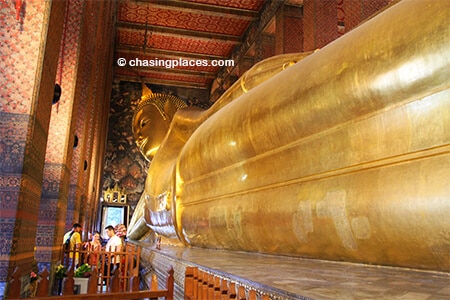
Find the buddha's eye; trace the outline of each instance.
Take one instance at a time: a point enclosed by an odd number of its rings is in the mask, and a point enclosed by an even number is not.
[[[140,123],[140,128],[142,128],[150,121],[147,119],[142,119]]]

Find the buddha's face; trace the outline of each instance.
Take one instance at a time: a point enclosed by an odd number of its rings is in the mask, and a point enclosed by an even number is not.
[[[149,162],[153,157],[160,146],[169,128],[170,123],[162,117],[157,108],[152,105],[145,105],[136,115],[133,124],[133,132],[136,143],[140,151]]]

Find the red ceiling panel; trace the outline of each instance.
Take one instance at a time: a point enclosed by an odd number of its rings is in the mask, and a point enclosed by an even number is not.
[[[146,49],[157,49],[173,51],[221,56],[222,57],[228,57],[235,43],[225,42],[227,41],[214,40],[198,39],[179,36],[163,35],[153,33],[147,37],[147,42]],[[142,32],[129,30],[118,30],[118,43],[122,45],[136,46],[143,47],[145,37]]]
[[[133,0],[118,0],[116,35],[116,59],[125,58],[128,62],[133,59],[146,60],[185,59],[205,59],[209,61],[219,59],[229,59],[233,51],[242,43],[242,39],[253,22],[257,21],[265,2],[264,0]],[[149,83],[155,83],[207,89],[222,69],[221,67],[203,66],[185,66],[173,68],[166,68],[162,66],[128,66],[124,67],[116,66],[115,71],[116,78],[139,81],[144,80]]]
[[[185,1],[205,4],[218,6],[227,7],[257,11],[261,8],[264,2],[264,0],[187,0]]]
[[[164,9],[158,7],[154,8],[130,2],[119,6],[118,16],[118,20],[124,22],[138,23],[152,25],[182,29],[238,36],[242,35],[250,24],[250,20],[238,16],[228,15],[229,16],[221,15],[206,14],[199,12],[185,11],[168,8]]]
[[[162,72],[142,71],[139,72],[139,76],[143,76],[150,79],[156,79],[168,81],[183,82],[197,83],[206,85],[210,83],[212,79],[207,77],[192,76],[180,74],[168,73]],[[125,68],[117,68],[115,72],[117,76],[118,75],[129,76],[137,76],[136,72],[129,70]]]

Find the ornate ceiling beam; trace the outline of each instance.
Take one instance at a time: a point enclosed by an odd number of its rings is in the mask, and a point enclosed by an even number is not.
[[[196,38],[194,39],[218,40],[236,43],[236,44],[240,42],[240,36],[236,36],[223,34],[213,33],[204,32],[191,30],[174,28],[152,25],[148,25],[137,23],[119,21],[117,24],[117,30],[123,30],[121,29],[128,30],[139,31],[143,33],[146,31],[153,33],[158,33],[158,34],[178,36],[189,37]]]
[[[214,79],[216,77],[216,73],[214,72],[201,71],[197,71],[185,69],[172,68],[158,67],[133,67],[133,69],[137,71],[140,75],[143,72],[156,72],[162,74],[173,74],[186,75],[191,77],[204,78]]]
[[[201,89],[209,89],[208,85],[200,83],[190,82],[185,81],[165,80],[148,77],[144,76],[140,76],[136,75],[137,76],[115,74],[114,79],[117,80],[133,82],[142,82],[143,79],[145,83],[152,84],[170,86],[175,86],[188,88]]]
[[[278,9],[284,5],[287,0],[277,0],[273,1],[266,1],[263,6],[260,12],[259,17],[257,23],[256,21],[251,24],[242,38],[242,43],[241,47],[236,47],[229,58],[236,62],[234,67],[231,68],[227,67],[223,67],[218,73],[223,79],[227,79],[233,73],[235,69],[244,58],[247,52],[251,47],[264,29],[270,22],[272,18],[276,15]]]
[[[176,59],[180,58],[185,59],[199,59],[214,60],[225,59],[228,57],[223,56],[192,53],[183,52],[179,51],[165,50],[151,48],[147,48],[143,50],[142,46],[130,46],[122,45],[116,47],[116,53],[135,54],[137,55],[148,56],[162,57],[170,59]]]
[[[165,9],[170,8],[175,9],[179,11],[196,12],[207,12],[212,15],[225,16],[230,17],[228,16],[232,15],[249,20],[257,19],[258,12],[251,10],[243,9],[227,7],[206,4],[191,2],[183,1],[151,0],[137,0],[133,2],[144,6],[149,5],[153,6],[152,7]],[[120,0],[118,4],[123,3],[130,1],[128,0]]]
[[[168,82],[178,82],[177,85],[180,85],[181,80],[173,79],[168,79],[152,78],[151,73],[157,73],[160,75],[170,77],[179,75],[184,77],[193,79],[192,81],[184,80],[188,83],[194,84],[196,86],[200,85],[206,88],[207,84],[199,83],[195,81],[205,81],[210,82],[216,78],[216,73],[212,72],[184,69],[175,68],[155,67],[127,67],[121,67],[127,75],[123,74],[122,75],[120,71],[116,71],[115,74],[122,77],[126,76],[133,77],[133,75],[129,75],[130,72],[136,74],[136,78],[151,78],[157,80],[163,80],[167,83]]]

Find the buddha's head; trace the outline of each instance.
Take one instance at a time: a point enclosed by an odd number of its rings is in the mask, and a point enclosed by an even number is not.
[[[132,124],[133,134],[137,145],[140,151],[148,161],[151,161],[161,144],[168,131],[171,122],[176,111],[181,108],[186,107],[186,104],[180,99],[175,96],[166,94],[154,93],[143,84],[142,96],[134,114]]]

